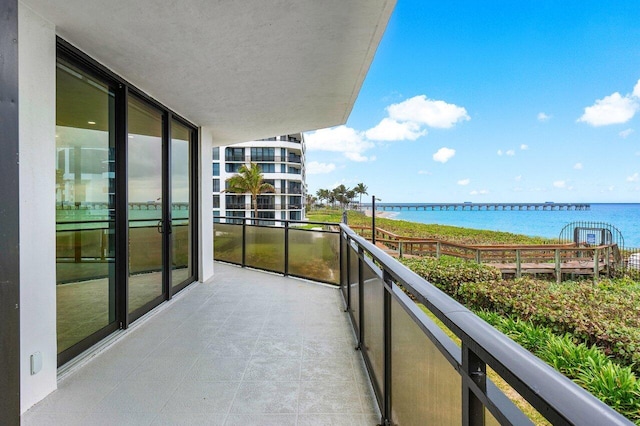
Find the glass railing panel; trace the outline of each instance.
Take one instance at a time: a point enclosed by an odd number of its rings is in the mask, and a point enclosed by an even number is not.
[[[246,253],[245,260],[247,266],[263,269],[276,272],[284,273],[284,228],[274,228],[254,226],[246,226]]]
[[[113,250],[108,245],[113,242],[113,230],[106,229],[62,230],[56,231],[56,241],[57,321],[57,335],[58,353],[65,350],[114,321],[114,311],[109,308],[114,295],[115,287],[109,283],[114,273],[114,265]],[[81,226],[97,228],[110,225],[106,222],[101,224],[58,225],[58,229]]]
[[[394,424],[413,424],[458,425],[462,424],[461,377],[439,350],[407,313],[396,299],[392,298],[391,306],[392,366],[392,419]],[[431,321],[427,317],[424,321]]]
[[[190,233],[190,228],[189,219],[174,219],[172,229],[172,285],[174,286],[183,282],[191,276],[191,272]]]
[[[347,270],[348,266],[347,261],[347,256],[348,244],[346,239],[341,236],[340,239],[341,251],[343,254],[340,260],[341,264],[341,272],[342,270],[341,279],[341,283],[340,283],[343,296],[346,303],[348,297],[347,293],[348,289],[347,276]]]
[[[162,235],[155,220],[151,221],[130,221],[129,236],[129,312],[132,312],[154,299],[163,293],[162,280]]]
[[[242,225],[234,224],[214,223],[214,236],[213,241],[214,259],[217,260],[238,264],[242,264]]]
[[[370,360],[373,371],[373,377],[379,390],[383,389],[384,381],[384,319],[383,314],[384,292],[384,286],[383,282],[372,268],[369,262],[363,262],[363,280],[364,302],[362,307],[364,315],[363,323],[364,331],[364,347]]]
[[[289,273],[295,275],[315,280],[336,284],[340,284],[340,233],[335,233],[318,231],[289,229]]]
[[[359,296],[359,281],[358,258],[357,250],[350,244],[348,244],[349,248],[348,249],[350,254],[349,269],[349,277],[351,297],[351,310],[356,326],[356,331],[358,331],[360,327],[359,314],[360,309]]]

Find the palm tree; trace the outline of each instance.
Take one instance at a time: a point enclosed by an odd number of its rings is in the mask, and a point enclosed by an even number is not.
[[[238,170],[238,174],[231,177],[226,180],[228,184],[228,188],[222,192],[230,192],[240,194],[251,193],[252,205],[254,212],[254,223],[257,223],[258,214],[257,199],[258,195],[268,192],[275,192],[273,185],[264,182],[262,173],[260,167],[254,163],[250,163],[249,167],[243,164]]]
[[[354,191],[360,196],[359,199],[359,208],[362,209],[361,205],[362,195],[366,195],[368,194],[367,190],[368,190],[367,186],[362,183],[360,183],[355,186]]]
[[[351,205],[356,195],[356,193],[355,189],[350,189],[346,192],[345,196],[349,205]]]
[[[335,200],[339,202],[341,207],[344,207],[347,202],[346,195],[349,190],[343,183],[332,190]]]
[[[316,195],[320,202],[322,203],[322,200],[326,200],[328,203],[330,196],[330,191],[327,189],[319,189],[318,191],[317,189]]]

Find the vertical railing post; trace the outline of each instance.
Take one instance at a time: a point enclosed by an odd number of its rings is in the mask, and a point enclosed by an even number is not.
[[[556,279],[557,283],[560,283],[562,278],[561,259],[560,255],[560,251],[557,247],[554,252]]]
[[[381,425],[386,426],[391,426],[391,422],[392,386],[392,343],[391,292],[393,288],[393,282],[389,273],[383,269],[383,280],[385,284],[384,289],[383,310],[384,332],[384,389]]]
[[[462,426],[485,426],[484,406],[480,400],[471,389],[470,382],[475,383],[482,392],[486,392],[486,365],[464,342],[462,345],[462,409]]]
[[[376,198],[374,194],[372,197],[372,244],[375,245],[376,243],[376,208],[375,204]]]
[[[402,258],[403,256],[403,242],[401,241],[398,242],[399,258]]]
[[[479,249],[476,249],[476,263],[480,264],[481,262],[481,253]]]
[[[242,265],[240,266],[245,267],[246,265],[246,220],[248,219],[243,219],[242,222]]]
[[[441,255],[441,244],[439,240],[437,243],[436,241],[436,258],[439,259]]]
[[[284,228],[284,244],[285,242],[284,249],[284,276],[288,276],[289,272],[289,221],[285,221]]]
[[[599,252],[600,252],[598,248],[594,248],[594,257],[593,255],[594,262],[594,282],[597,283],[599,278],[598,276],[599,274]]]
[[[516,249],[516,277],[519,278],[521,277],[521,253],[520,249]]]
[[[359,325],[358,342],[357,349],[362,349],[364,341],[364,284],[363,273],[364,251],[362,247],[358,244],[358,295],[359,305],[358,307]]]
[[[351,255],[350,244],[348,236],[345,232],[344,234],[344,242],[345,246],[344,250],[346,251],[346,275],[347,297],[347,302],[346,311],[349,311],[351,308],[351,271],[350,273],[351,265]],[[342,248],[342,241],[341,246]]]

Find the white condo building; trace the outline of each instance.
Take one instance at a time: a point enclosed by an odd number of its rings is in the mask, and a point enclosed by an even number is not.
[[[213,186],[213,216],[240,217],[254,217],[250,194],[237,194],[226,192],[226,180],[236,174],[243,164],[256,163],[261,168],[265,182],[270,183],[275,188],[275,192],[262,194],[258,198],[258,219],[305,220],[305,196],[306,192],[305,169],[305,145],[302,133],[294,133],[226,146],[214,147],[212,154]]]

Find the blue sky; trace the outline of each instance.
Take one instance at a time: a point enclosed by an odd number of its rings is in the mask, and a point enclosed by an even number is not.
[[[361,181],[384,202],[545,202],[640,202],[640,1],[451,1],[399,0],[346,126],[307,133],[307,181],[310,192],[343,184],[351,188]]]

